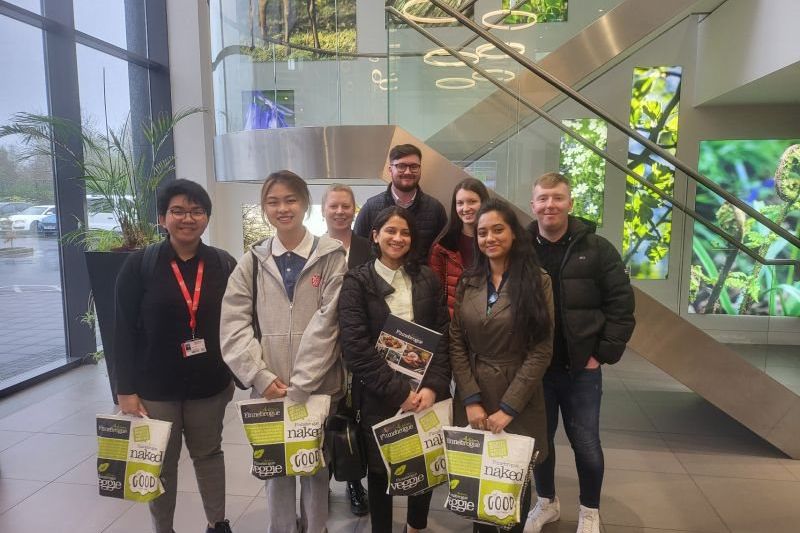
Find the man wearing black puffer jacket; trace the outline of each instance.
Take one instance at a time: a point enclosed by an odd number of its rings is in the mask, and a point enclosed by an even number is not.
[[[580,488],[579,533],[600,533],[599,511],[600,495],[604,470],[603,454],[599,437],[599,418],[602,389],[601,364],[612,364],[619,361],[634,330],[634,295],[619,254],[610,242],[594,233],[594,223],[568,215],[573,205],[568,178],[558,173],[548,173],[535,180],[531,205],[536,220],[529,227],[539,259],[552,279],[555,313],[555,330],[552,362],[543,379],[547,417],[550,454],[534,471],[538,500],[526,523],[524,533],[538,533],[545,524],[560,518],[560,505],[554,490],[555,447],[553,442],[558,423],[558,413],[560,408],[566,433],[574,451]]]

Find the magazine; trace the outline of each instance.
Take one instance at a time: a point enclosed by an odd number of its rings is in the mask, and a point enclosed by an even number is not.
[[[417,390],[432,359],[441,337],[440,333],[390,314],[377,340],[376,349],[386,360],[390,367],[408,379],[412,389]]]

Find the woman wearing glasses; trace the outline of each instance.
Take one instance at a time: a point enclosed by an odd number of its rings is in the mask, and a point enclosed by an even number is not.
[[[471,177],[463,180],[457,185],[453,193],[449,221],[431,249],[429,260],[430,267],[438,276],[443,289],[443,296],[446,300],[451,316],[453,311],[457,284],[463,271],[472,265],[474,258],[474,236],[477,219],[477,214],[483,202],[489,199],[488,191],[481,181]]]
[[[117,278],[116,293],[116,316],[114,346],[116,392],[120,408],[126,414],[149,417],[172,422],[172,431],[164,457],[161,477],[166,493],[149,503],[153,529],[157,533],[172,532],[177,490],[177,465],[184,437],[194,467],[210,533],[224,533],[232,531],[225,517],[225,468],[221,441],[222,425],[225,409],[233,394],[231,375],[221,357],[219,335],[221,305],[228,277],[235,265],[234,259],[224,251],[204,245],[200,239],[209,222],[211,202],[207,192],[197,183],[178,178],[158,193],[157,206],[159,224],[167,230],[167,239],[129,256]]]
[[[389,207],[379,212],[373,223],[371,238],[376,258],[346,273],[339,300],[340,338],[344,360],[353,375],[353,395],[361,416],[361,429],[367,446],[369,507],[372,533],[382,533],[392,531],[392,496],[387,494],[388,478],[371,427],[395,415],[399,410],[418,412],[445,398],[449,391],[450,371],[447,353],[447,311],[440,298],[440,289],[436,277],[430,269],[419,264],[413,246],[417,233],[415,221],[405,208]],[[375,348],[378,337],[390,313],[442,333],[442,338],[418,390],[412,389],[408,380],[389,367],[385,359]],[[406,516],[407,531],[412,533],[426,528],[432,492],[409,497]]]
[[[546,422],[542,378],[552,358],[553,302],[550,278],[539,266],[529,235],[520,224],[511,206],[500,200],[492,199],[483,203],[477,217],[475,238],[479,252],[471,268],[464,272],[458,287],[450,329],[450,361],[456,385],[456,397],[454,401],[454,423],[497,433],[501,431],[534,437],[539,463],[547,455]],[[526,516],[530,505],[530,496],[523,499],[521,516]],[[484,531],[486,527],[476,524],[473,531]],[[512,531],[523,531],[521,522]],[[492,526],[486,531],[496,531]]]

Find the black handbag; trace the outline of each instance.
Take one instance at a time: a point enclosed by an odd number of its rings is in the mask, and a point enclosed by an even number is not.
[[[365,450],[356,421],[351,417],[344,414],[333,414],[326,419],[325,428],[326,453],[332,474],[337,481],[357,481],[362,479],[366,476],[367,470]]]

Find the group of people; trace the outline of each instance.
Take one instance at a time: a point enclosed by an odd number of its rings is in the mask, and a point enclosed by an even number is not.
[[[237,263],[228,253],[201,243],[212,210],[207,191],[187,180],[174,180],[161,191],[157,203],[159,221],[169,238],[128,258],[117,280],[117,316],[113,354],[117,360],[117,395],[122,412],[172,421],[173,427],[161,474],[166,493],[149,504],[154,532],[171,533],[176,498],[177,466],[183,436],[195,469],[210,533],[231,532],[225,516],[225,468],[222,449],[222,419],[234,391],[233,378],[255,398],[305,400],[312,394],[330,394],[332,411],[350,406],[359,422],[367,463],[367,491],[359,482],[347,483],[354,514],[369,513],[373,533],[392,530],[392,496],[387,494],[388,478],[370,427],[402,411],[420,412],[454,393],[454,424],[495,432],[505,431],[536,438],[534,481],[538,499],[532,511],[529,489],[521,504],[524,520],[511,531],[537,532],[561,515],[554,483],[555,449],[553,442],[560,412],[575,454],[580,484],[579,532],[599,532],[599,501],[604,467],[599,435],[601,364],[619,361],[634,327],[632,290],[618,253],[609,242],[594,233],[594,226],[569,215],[572,203],[568,178],[553,172],[535,180],[531,205],[536,220],[526,229],[509,203],[491,197],[481,181],[468,177],[453,192],[449,219],[443,205],[420,189],[422,154],[414,145],[398,145],[389,154],[391,182],[385,192],[369,199],[355,218],[356,202],[350,187],[330,185],[321,202],[328,233],[315,237],[303,224],[312,203],[306,181],[286,169],[267,176],[261,191],[261,208],[276,234],[252,246]],[[311,476],[273,478],[266,481],[267,533],[325,532],[328,515],[329,473],[324,469]],[[388,366],[375,345],[389,313],[442,333],[439,345],[417,390]],[[432,492],[408,497],[405,532],[425,530]],[[300,517],[295,512],[296,485],[300,484]],[[473,524],[474,531],[495,531],[491,526]]]

